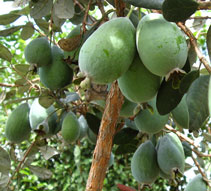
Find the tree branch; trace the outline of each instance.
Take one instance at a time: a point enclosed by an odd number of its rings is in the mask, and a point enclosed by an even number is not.
[[[86,30],[86,22],[88,14],[92,1],[93,0],[89,0],[89,2],[85,11],[85,13],[82,25],[83,31],[85,34]]]
[[[188,27],[187,27],[180,22],[176,24],[185,32],[185,34],[190,38],[190,42],[194,48],[195,51],[201,63],[203,63],[203,64],[209,73],[211,73],[211,67],[210,65],[204,56],[201,52],[197,45],[197,41],[195,37]]]
[[[86,191],[101,191],[103,186],[103,182],[106,174],[107,167],[111,152],[113,144],[113,138],[116,132],[116,126],[120,111],[121,107],[123,103],[123,97],[119,88],[116,81],[112,85],[106,101],[106,106],[103,115],[101,123],[98,137],[96,145],[93,156],[93,159],[86,187]]]
[[[211,9],[211,2],[210,1],[206,2],[202,1],[198,1],[199,4],[198,9],[201,10],[207,10]]]

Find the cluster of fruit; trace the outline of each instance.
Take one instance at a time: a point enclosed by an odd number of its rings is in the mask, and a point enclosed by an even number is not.
[[[76,115],[72,112],[62,112],[59,118],[53,105],[46,109],[40,105],[38,99],[35,99],[30,107],[28,103],[20,104],[17,108],[13,110],[8,119],[6,124],[5,133],[7,138],[12,142],[16,143],[20,143],[23,141],[28,139],[31,133],[31,130],[40,130],[44,132],[47,136],[51,136],[56,134],[60,131],[63,138],[67,143],[72,143],[76,141],[81,139],[86,136],[90,142],[95,143],[96,139],[96,136],[88,126],[87,122],[83,115],[82,115],[77,119]]]

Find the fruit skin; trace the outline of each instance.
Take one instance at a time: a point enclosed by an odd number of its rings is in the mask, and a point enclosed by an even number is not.
[[[181,142],[175,133],[168,133],[160,139],[156,147],[157,149],[157,159],[159,167],[166,175],[171,175],[169,176],[173,177],[174,170],[178,170],[182,173],[184,172],[185,162],[185,157],[183,147]]]
[[[14,110],[12,112],[7,120],[5,129],[5,133],[8,140],[15,143],[20,143],[23,141],[28,139],[30,135],[31,130],[29,120],[29,114],[30,108],[28,104],[29,103],[24,103],[20,105]]]
[[[186,40],[183,34],[180,30],[175,23],[172,23],[165,20],[161,14],[152,13],[147,15],[142,19],[140,21],[137,28],[136,37],[136,43],[138,52],[140,57],[147,69],[156,75],[161,76],[165,76],[171,71],[176,68],[181,68],[184,66],[187,59],[188,51]]]
[[[160,86],[161,81],[161,77],[157,76],[153,74],[149,71],[147,69],[142,62],[139,57],[137,53],[131,65],[125,74],[122,75],[118,80],[119,87],[123,95],[129,100],[136,103],[141,103],[146,102],[152,99],[156,94]]]
[[[182,99],[175,109],[171,111],[173,118],[174,122],[175,121],[177,125],[178,126],[182,128],[188,129],[189,125],[189,116],[188,107],[186,101],[186,95],[184,95]]]
[[[112,82],[118,78],[124,73],[126,72],[132,62],[135,52],[135,29],[133,25],[129,19],[124,17],[120,17],[111,20],[107,22],[102,25],[86,40],[81,49],[79,55],[79,67],[82,73],[83,73],[88,77],[94,82],[98,84],[106,84]]]
[[[50,65],[44,66],[39,68],[38,73],[40,77],[41,82],[48,88],[52,90],[56,90],[62,88],[63,88],[72,82],[73,76],[73,71],[67,64],[64,60],[63,58],[64,58],[63,52],[59,47],[55,46],[53,46],[52,49],[52,62]]]
[[[47,65],[51,63],[52,56],[51,51],[51,49],[49,41],[45,37],[41,37],[33,40],[27,45],[24,51],[25,58],[27,62],[31,64],[35,64],[39,67]]]
[[[133,177],[140,183],[147,184],[151,184],[158,178],[159,174],[159,168],[157,162],[157,154],[153,144],[150,140],[149,140],[144,143],[143,142],[135,152],[132,158],[131,165],[131,169]]]
[[[124,102],[120,111],[120,117],[124,117],[126,118],[130,117],[134,115],[134,110],[137,106],[137,104],[133,102],[132,102],[125,98],[124,101]]]
[[[80,125],[76,116],[73,112],[68,112],[65,117],[62,124],[61,134],[64,140],[69,143],[73,143],[74,142],[79,138],[80,134]]]
[[[199,174],[197,175],[191,180],[190,181],[187,185],[184,191],[207,191],[207,186],[201,175],[202,174]]]
[[[135,118],[134,120],[137,128],[142,132],[145,132],[149,134],[153,134],[157,133],[162,130],[166,123],[168,122],[169,114],[165,115],[160,115],[157,110],[156,107],[156,99],[154,98],[153,100],[149,102],[150,106],[152,106],[153,110],[153,113],[150,112],[149,109],[147,109],[141,110]]]
[[[39,129],[40,124],[45,120],[48,118],[48,124],[46,127],[43,123],[45,133],[49,135],[54,134],[56,134],[59,130],[59,126],[57,122],[58,118],[56,113],[55,110],[54,106],[52,105],[48,108],[47,109],[43,107],[39,104],[39,100],[37,99],[35,99],[32,104],[31,107],[29,114],[29,122],[30,120],[31,129],[34,130]],[[49,119],[48,117],[50,115]]]
[[[80,47],[72,51],[64,51],[64,58],[68,58],[69,57],[74,60],[78,60],[79,53],[80,51]],[[68,34],[67,39],[78,35],[80,34],[80,29],[81,27],[82,26],[78,25]]]

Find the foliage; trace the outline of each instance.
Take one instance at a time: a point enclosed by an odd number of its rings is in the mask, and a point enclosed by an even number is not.
[[[132,28],[136,28],[139,22],[145,14],[158,13],[162,12],[165,19],[177,23],[172,25],[178,30],[183,30],[188,46],[187,59],[184,68],[175,68],[169,73],[156,78],[158,82],[162,78],[159,88],[154,88],[156,92],[149,92],[151,97],[147,103],[134,100],[128,103],[128,112],[121,110],[116,127],[112,151],[114,155],[114,162],[107,167],[106,176],[103,183],[103,191],[133,189],[150,191],[175,190],[184,190],[191,177],[184,176],[177,167],[171,167],[170,172],[171,178],[161,175],[154,180],[152,185],[142,185],[136,181],[131,172],[131,161],[135,152],[149,140],[154,146],[170,132],[174,133],[176,142],[180,145],[179,150],[184,149],[186,158],[185,171],[191,170],[203,177],[202,184],[207,183],[211,175],[210,162],[211,158],[210,149],[211,136],[210,132],[211,124],[211,88],[210,65],[207,60],[210,56],[211,44],[209,21],[210,17],[203,17],[202,14],[207,14],[210,7],[209,2],[197,2],[193,0],[156,0],[143,1],[127,0],[120,1],[114,0],[103,1],[97,0],[90,1],[80,0],[27,0],[13,2],[18,6],[17,10],[0,16],[0,132],[0,190],[16,190],[23,191],[43,190],[80,191],[85,190],[97,137],[100,131],[100,123],[104,120],[103,113],[106,106],[106,98],[112,85],[107,83],[102,65],[112,64],[106,67],[107,74],[112,76],[112,82],[120,76],[117,82],[127,85],[121,78],[126,69],[119,73],[120,66],[116,65],[116,72],[112,73],[112,67],[118,59],[128,60],[132,63],[132,57],[127,55],[128,49],[125,44],[130,43],[131,47],[135,48],[135,35],[134,31],[129,36],[122,23],[121,29],[116,26],[112,26],[117,33],[113,37],[108,26],[104,32],[102,25],[110,20],[123,15],[131,20],[124,19]],[[52,112],[48,112],[37,126],[32,128],[30,138],[18,144],[9,141],[5,135],[5,125],[9,115],[19,106],[24,103],[31,105],[36,98],[42,107],[43,112],[54,105]],[[45,36],[51,46],[52,59],[50,58],[44,69],[38,63],[27,63],[23,52],[32,40]],[[78,139],[72,143],[67,143],[61,130],[65,116],[69,112],[73,112],[78,128],[84,128],[82,135],[77,132]],[[146,126],[151,125],[150,128],[159,123],[163,114],[168,116],[168,122],[156,131],[141,131],[142,127],[136,127],[136,116],[140,117],[147,113],[147,121]],[[101,70],[100,76],[104,84],[95,84],[87,73],[91,70],[86,65],[88,59],[91,68],[94,60],[101,60],[92,72],[97,74]],[[137,92],[131,92],[134,96],[145,93],[146,88],[136,86],[139,82],[139,75],[128,87],[124,87],[123,95],[130,95],[130,88],[138,88]],[[154,40],[150,43],[144,39],[152,47],[147,48],[152,56],[146,55],[146,57],[156,58],[155,42],[163,32],[152,35]],[[89,54],[83,55],[83,66],[86,70],[81,70],[79,62],[81,58],[80,51],[85,43],[90,43],[89,39],[93,39],[88,48]],[[125,46],[119,50],[117,45],[120,41],[108,44],[111,39],[117,40],[124,31],[121,41]],[[48,133],[50,126],[47,120],[56,115],[53,125],[52,133]],[[115,50],[115,55],[109,58],[109,62],[104,62],[106,57]],[[146,63],[141,55],[137,53],[134,58]],[[36,59],[36,50],[40,49],[36,47],[30,54]],[[146,69],[147,78],[156,75]],[[156,160],[159,145],[152,152]],[[146,34],[146,38],[152,34],[153,26]],[[94,46],[104,47],[103,42],[107,49],[102,51]],[[149,80],[144,77],[142,84],[146,85]],[[182,100],[184,105],[182,109],[177,107]],[[94,34],[96,30],[99,34],[96,41]],[[22,123],[13,122],[17,128]],[[185,115],[176,112],[185,110]],[[185,25],[193,26],[190,31]],[[128,71],[134,72],[134,68],[130,67]],[[84,115],[84,120],[76,120]],[[55,46],[59,55],[55,55]],[[143,157],[143,164],[148,158]],[[38,116],[34,110],[33,117]],[[151,105],[152,98],[156,103]],[[171,144],[166,145],[168,148],[175,144]],[[144,48],[139,47],[139,53]],[[42,51],[38,53],[45,57]],[[163,56],[170,58],[171,54]],[[46,79],[51,86],[46,85]],[[192,158],[194,163],[189,163]],[[58,87],[54,84],[59,83]]]

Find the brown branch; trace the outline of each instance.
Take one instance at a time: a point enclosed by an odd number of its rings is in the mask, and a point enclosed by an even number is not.
[[[199,16],[195,16],[197,17],[191,17],[188,19],[211,19],[211,17],[209,16],[203,16],[205,17]]]
[[[86,28],[86,22],[88,14],[92,1],[93,0],[89,0],[89,2],[86,9],[83,21],[82,26],[84,34],[85,33],[87,29]]]
[[[8,187],[11,181],[15,175],[17,173],[18,173],[25,161],[27,157],[31,151],[34,146],[36,142],[36,139],[30,146],[25,153],[23,158],[18,165],[15,171],[10,178],[8,182],[6,187]]]
[[[101,191],[103,186],[103,182],[106,174],[107,167],[111,152],[113,143],[113,138],[116,132],[116,126],[120,111],[121,107],[123,103],[123,97],[119,88],[116,81],[112,85],[106,101],[106,106],[103,115],[100,127],[99,134],[94,152],[93,157],[93,159],[90,171],[88,181],[87,179],[86,191]]]
[[[176,24],[185,32],[185,34],[190,38],[190,42],[194,48],[195,51],[201,63],[203,63],[203,64],[209,73],[211,73],[211,67],[210,65],[204,56],[201,52],[199,48],[198,49],[197,40],[193,34],[188,27],[187,27],[180,22]]]
[[[105,15],[105,10],[103,5],[101,1],[102,0],[97,0],[97,4],[101,12],[102,16]],[[104,19],[106,21],[108,21],[109,20],[107,15]]]
[[[23,85],[10,84],[8,84],[0,83],[0,87],[19,87]]]
[[[183,134],[180,132],[176,130],[170,126],[166,124],[165,127],[166,129],[170,130],[170,131],[175,133],[176,134],[177,134],[180,139],[184,140],[195,147],[196,149],[200,147],[196,145],[193,140],[187,137]]]
[[[202,1],[198,1],[199,4],[198,9],[199,10],[210,10],[211,8],[211,2],[210,1],[206,2]]]
[[[194,157],[192,154],[192,158],[195,164],[203,178],[209,186],[211,186],[209,182],[210,182],[207,177],[206,175],[202,170],[198,162]]]
[[[192,150],[197,156],[202,157],[211,157],[211,154],[205,154],[200,152],[196,149],[192,149]]]
[[[123,17],[124,15],[124,10],[126,6],[126,4],[121,0],[114,0],[115,3],[116,13],[118,17]]]

